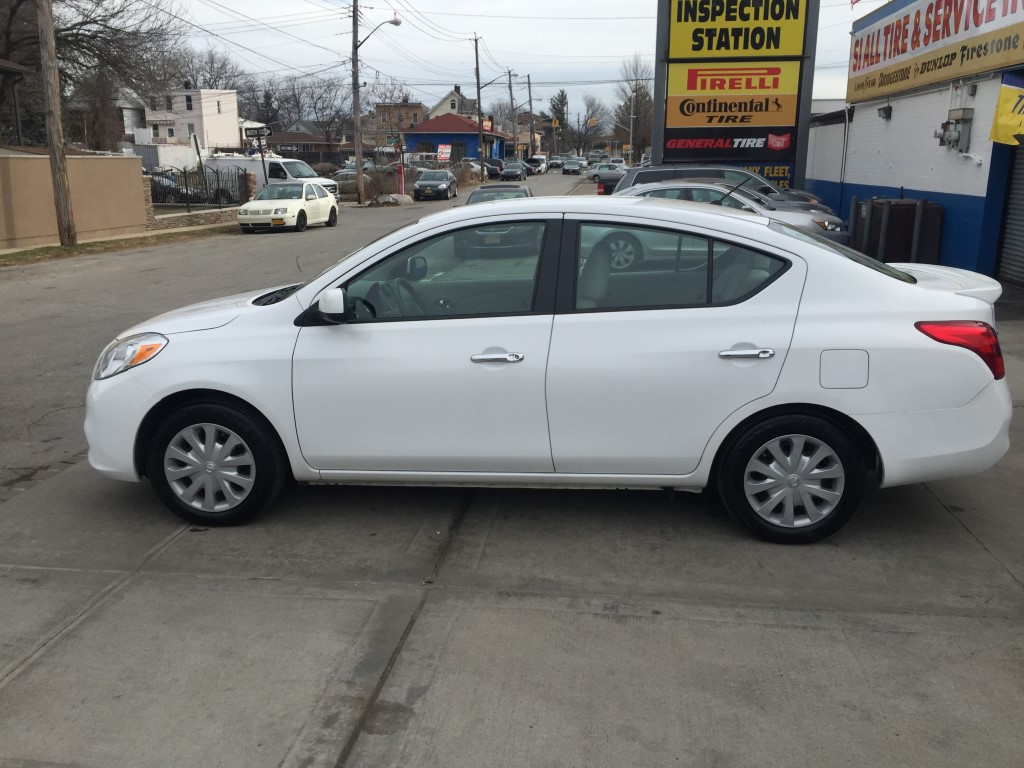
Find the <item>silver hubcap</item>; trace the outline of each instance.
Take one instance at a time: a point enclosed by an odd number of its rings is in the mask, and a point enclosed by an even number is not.
[[[184,503],[204,512],[226,512],[236,507],[246,499],[251,491],[255,480],[255,461],[249,448],[240,437],[225,427],[209,423],[189,426],[177,433],[170,442],[164,454],[164,469],[166,480],[173,491]]]
[[[634,262],[636,255],[633,245],[627,241],[619,240],[617,241],[610,241],[608,245],[610,253],[610,266],[614,269],[626,269]]]
[[[746,497],[752,508],[761,518],[774,525],[785,528],[797,528],[807,526],[820,521],[834,510],[841,500],[845,484],[845,473],[837,454],[824,442],[806,435],[786,435],[767,442],[756,451],[746,466],[743,480]]]

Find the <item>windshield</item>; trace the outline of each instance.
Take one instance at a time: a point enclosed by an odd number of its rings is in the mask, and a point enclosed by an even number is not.
[[[823,247],[854,262],[898,280],[909,283],[916,283],[917,281],[913,276],[894,268],[867,255],[817,235],[796,229],[780,222],[774,221],[769,224],[769,228],[802,241],[812,243]]]
[[[286,161],[282,163],[293,178],[315,178],[319,175],[308,165],[301,161]]]
[[[505,190],[503,191],[478,191],[473,193],[470,197],[469,203],[478,203],[505,199],[524,198],[528,195],[522,190]]]
[[[443,171],[424,171],[420,176],[420,181],[445,181],[447,178],[447,173]]]
[[[271,184],[263,188],[254,198],[254,200],[297,200],[302,199],[302,184]]]

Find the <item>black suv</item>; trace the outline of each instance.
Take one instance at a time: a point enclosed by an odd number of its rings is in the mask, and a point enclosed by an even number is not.
[[[728,183],[742,184],[743,188],[753,191],[775,201],[809,204],[833,215],[835,214],[820,198],[808,192],[792,189],[782,189],[767,179],[742,167],[722,165],[681,164],[630,168],[615,187],[616,193],[638,184],[693,178],[705,179],[722,178]]]

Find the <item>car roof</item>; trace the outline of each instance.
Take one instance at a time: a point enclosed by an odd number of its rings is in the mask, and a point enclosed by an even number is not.
[[[482,185],[473,190],[473,193],[480,191],[495,190],[524,190],[528,192],[531,190],[528,186],[519,184],[499,183],[491,183],[484,185]]]
[[[616,215],[663,221],[668,224],[687,224],[728,231],[753,238],[762,237],[770,222],[769,218],[737,210],[709,206],[705,204],[682,201],[620,196],[535,196],[507,201],[490,201],[483,212],[479,206],[459,206],[427,215],[419,220],[420,224],[439,225],[470,220],[477,217],[507,215],[518,216],[532,214],[596,216]]]

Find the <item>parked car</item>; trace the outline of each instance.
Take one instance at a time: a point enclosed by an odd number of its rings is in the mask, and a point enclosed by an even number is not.
[[[802,206],[773,201],[746,189],[718,179],[696,179],[636,185],[614,194],[618,196],[638,196],[703,203],[748,211],[782,222],[809,233],[822,236],[845,245],[850,242],[850,234],[841,218],[818,210],[805,210]]]
[[[454,198],[458,196],[458,184],[456,176],[449,170],[426,170],[420,174],[413,185],[412,194],[414,200],[439,198],[444,199]]]
[[[501,200],[533,197],[532,192],[529,187],[523,185],[499,183],[476,187],[468,196],[465,205]]]
[[[527,159],[525,162],[530,165],[536,168],[538,174],[542,174],[547,172],[548,168],[548,161],[546,157],[537,155]]]
[[[303,183],[285,183],[268,185],[261,189],[252,200],[240,206],[236,218],[243,233],[251,233],[263,229],[292,229],[299,232],[304,231],[308,224],[324,223],[326,227],[334,227],[338,220],[338,210],[336,200],[319,184],[307,182]]]
[[[586,173],[589,180],[602,183],[614,182],[622,178],[626,174],[626,169],[621,166],[609,163],[600,163],[588,169]]]
[[[688,178],[711,178],[716,177],[733,182],[776,201],[804,203],[836,216],[834,211],[816,196],[800,190],[790,189],[783,189],[758,174],[738,166],[697,164],[676,164],[630,169],[616,186],[616,192],[637,184]]]
[[[556,156],[549,159],[547,163],[548,169],[560,168],[564,165],[565,158],[560,156]]]
[[[144,321],[121,334],[100,353],[85,400],[89,464],[108,477],[134,482],[145,476],[162,502],[181,518],[201,526],[243,523],[271,505],[288,482],[522,485],[701,489],[711,485],[732,515],[757,535],[773,541],[804,543],[830,536],[849,520],[870,481],[887,487],[983,472],[1007,452],[1012,405],[992,315],[1002,287],[993,279],[961,269],[925,264],[888,265],[775,221],[725,209],[631,198],[540,197],[453,209],[423,218],[356,251],[304,283],[209,301]],[[608,252],[590,229],[655,232],[690,256],[649,272],[611,273]],[[518,228],[524,245],[516,258],[459,260],[452,247],[457,236],[501,228]]]
[[[527,165],[519,161],[512,161],[506,163],[500,175],[500,180],[514,180],[521,181],[526,179],[529,174]]]
[[[172,171],[155,171],[150,175],[151,198],[154,205],[168,205],[203,202],[202,181],[193,182],[190,186],[179,182],[178,175]]]
[[[562,166],[562,174],[569,174],[580,175],[582,172],[582,167],[580,163],[577,159],[567,159]]]

